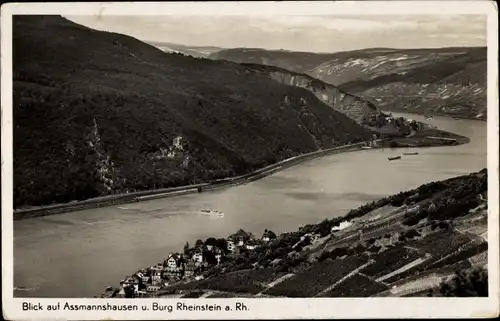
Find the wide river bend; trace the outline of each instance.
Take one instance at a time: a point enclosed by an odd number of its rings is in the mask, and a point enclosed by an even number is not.
[[[92,297],[100,294],[107,285],[117,285],[122,278],[143,267],[160,262],[169,252],[181,250],[187,240],[191,245],[198,239],[204,239],[210,236],[227,236],[241,228],[260,236],[265,228],[278,232],[296,230],[299,226],[320,221],[327,217],[341,216],[351,209],[376,199],[417,187],[424,183],[448,178],[480,170],[487,167],[487,123],[481,121],[436,117],[430,122],[420,115],[396,114],[413,119],[428,122],[438,127],[470,138],[470,144],[455,146],[410,149],[420,154],[412,156],[405,156],[401,160],[389,162],[386,157],[402,154],[407,149],[366,150],[322,157],[276,173],[257,181],[235,187],[199,194],[192,194],[130,204],[72,212],[58,215],[29,219],[14,222],[14,276],[15,296],[44,297]],[[224,218],[199,215],[199,210],[210,208],[225,212]]]

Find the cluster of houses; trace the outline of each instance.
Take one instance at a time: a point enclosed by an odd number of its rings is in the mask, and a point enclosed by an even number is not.
[[[213,244],[198,242],[196,247],[191,249],[187,248],[183,254],[177,253],[170,253],[164,261],[148,268],[142,269],[131,276],[126,278],[120,282],[120,288],[116,295],[119,297],[127,297],[127,291],[133,291],[133,297],[152,297],[165,287],[183,281],[203,280],[203,276],[201,273],[211,266],[217,265],[221,263],[227,255],[238,255],[243,249],[250,250],[254,250],[262,244],[277,237],[272,231],[266,230],[260,239],[256,238],[251,234],[247,233],[240,229],[238,232],[225,239],[226,248],[221,248]]]

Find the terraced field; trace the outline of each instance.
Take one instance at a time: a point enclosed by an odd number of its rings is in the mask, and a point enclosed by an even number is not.
[[[472,239],[462,234],[455,232],[451,230],[441,231],[433,233],[428,235],[422,239],[415,242],[412,246],[416,247],[420,249],[424,252],[429,253],[434,257],[440,257],[445,255],[457,249],[461,246],[467,243]]]
[[[360,271],[369,276],[376,278],[380,277],[398,269],[415,260],[423,256],[419,253],[406,248],[402,245],[389,249],[381,253],[375,257],[375,262],[364,269]]]
[[[212,277],[208,279],[199,281],[176,285],[168,288],[172,290],[197,290],[201,289],[206,290],[213,290],[240,293],[246,293],[257,294],[266,288],[261,284],[266,284],[282,276],[285,273],[275,273],[275,269],[268,269],[248,270],[244,270],[230,273],[219,276]]]
[[[450,276],[429,275],[424,277],[411,281],[389,290],[388,296],[398,296],[398,297],[406,295],[413,293],[419,293],[436,287],[440,284],[442,280],[446,279]]]
[[[471,242],[464,247],[459,250],[452,253],[448,256],[436,262],[436,261],[428,266],[429,269],[444,267],[454,263],[462,261],[479,254],[483,252],[486,252],[488,248],[488,244],[485,242],[480,243],[476,242]]]
[[[470,260],[468,260],[473,266],[482,265],[483,265],[487,263],[487,251],[485,251],[480,254],[474,256],[468,259]]]
[[[388,289],[388,286],[378,282],[376,282],[366,276],[359,274],[355,274],[355,275],[347,279],[336,286],[331,290],[321,295],[321,297],[368,297],[384,291]]]
[[[319,293],[323,290],[339,281],[345,276],[357,268],[368,262],[368,257],[365,255],[358,255],[334,260],[328,259],[315,265],[312,267],[290,278],[263,293],[276,296],[295,297],[312,297]]]
[[[458,260],[467,258],[467,253],[470,256],[480,253],[482,245],[478,244],[477,247],[470,245],[471,239],[464,235],[451,231],[441,231],[429,235],[420,240],[414,242],[412,246],[419,248],[422,252],[430,254],[431,258],[422,263],[399,274],[393,276],[383,281],[388,283],[392,283],[423,272],[432,269],[437,269],[445,267],[449,265],[455,264]],[[464,250],[470,251],[463,254],[460,252]]]
[[[207,298],[232,298],[236,297],[236,295],[232,293],[226,292],[221,292],[219,293],[214,293],[206,297]]]
[[[201,297],[204,293],[203,291],[194,291],[190,292],[180,297],[183,298],[197,298]]]
[[[395,286],[393,285],[399,286],[415,280],[417,280],[427,276],[438,274],[439,275],[445,275],[453,273],[458,270],[468,269],[472,266],[466,259],[465,261],[457,262],[453,264],[444,267],[419,271],[417,271],[413,274],[404,278],[401,278],[397,281],[390,281],[390,279],[384,280],[384,283],[390,283],[390,286]]]

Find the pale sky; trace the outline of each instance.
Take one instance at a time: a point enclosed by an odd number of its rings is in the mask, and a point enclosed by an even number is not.
[[[463,46],[486,46],[486,16],[476,15],[417,15],[369,16],[365,15],[353,16],[298,16],[294,15],[260,16],[190,16],[186,15],[138,16],[124,16],[96,15],[94,16],[66,16],[68,19],[95,29],[127,34],[144,41],[168,42],[196,46],[215,46],[227,48],[243,47],[254,48],[280,49],[315,52],[332,52],[377,47],[402,48],[421,48]]]

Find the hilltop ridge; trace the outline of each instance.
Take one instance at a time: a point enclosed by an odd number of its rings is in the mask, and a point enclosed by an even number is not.
[[[221,59],[242,63],[255,63],[275,66],[297,72],[304,73],[340,88],[373,103],[382,110],[404,111],[425,114],[441,114],[453,116],[486,119],[487,114],[486,91],[487,60],[485,47],[452,47],[448,48],[406,49],[372,48],[326,54],[282,51],[259,49],[252,50],[242,49],[230,49],[218,51],[208,57],[214,59]]]

